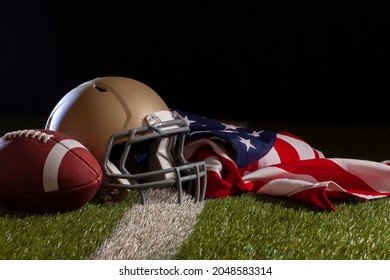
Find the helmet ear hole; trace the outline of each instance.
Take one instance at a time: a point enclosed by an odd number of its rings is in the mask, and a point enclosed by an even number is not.
[[[100,92],[107,92],[108,90],[107,89],[103,87],[98,85],[94,85],[93,87],[95,88]]]

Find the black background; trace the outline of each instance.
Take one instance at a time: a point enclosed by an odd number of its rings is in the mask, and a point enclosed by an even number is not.
[[[339,1],[332,3],[328,1],[207,1],[81,1],[1,1],[1,112],[47,116],[62,96],[81,83],[96,77],[116,75],[134,78],[150,86],[163,97],[168,106],[218,118],[304,122],[313,121],[335,123],[387,123],[390,117],[388,95],[389,90],[390,44],[387,8],[369,0],[364,3]]]

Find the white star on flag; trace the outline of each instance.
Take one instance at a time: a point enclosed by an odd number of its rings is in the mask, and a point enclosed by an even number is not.
[[[255,137],[259,137],[262,132],[263,134],[264,130],[258,131],[253,130],[252,133],[249,133],[247,134]]]
[[[225,130],[237,130],[237,126],[233,125],[226,124],[222,124],[225,126]]]
[[[245,139],[241,137],[237,137],[241,140],[238,140],[246,146],[246,151],[249,151],[250,148],[256,149],[251,143],[249,139]]]

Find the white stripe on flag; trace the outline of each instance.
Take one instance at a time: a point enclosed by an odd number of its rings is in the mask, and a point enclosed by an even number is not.
[[[285,141],[294,147],[294,148],[298,154],[300,159],[302,160],[315,158],[315,154],[312,147],[310,145],[303,141],[286,135],[280,134],[278,134],[277,137]]]

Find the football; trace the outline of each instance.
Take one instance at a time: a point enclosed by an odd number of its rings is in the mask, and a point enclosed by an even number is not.
[[[102,181],[102,169],[95,158],[81,143],[62,133],[45,129],[27,129],[6,133],[0,140],[0,203],[14,208],[37,212],[61,212],[72,211],[80,208],[92,199],[98,191]]]

